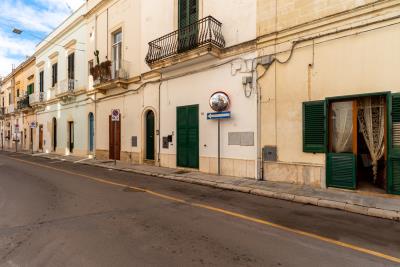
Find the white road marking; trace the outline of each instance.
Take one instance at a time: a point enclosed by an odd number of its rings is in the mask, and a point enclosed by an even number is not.
[[[90,158],[83,158],[85,159],[78,160],[73,163],[78,163],[88,160],[90,160]]]

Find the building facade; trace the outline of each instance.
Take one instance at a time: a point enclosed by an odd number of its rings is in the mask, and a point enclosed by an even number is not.
[[[18,68],[3,80],[1,86],[1,132],[8,147],[12,148],[14,134],[24,148],[42,152],[95,157],[106,160],[114,159],[135,164],[148,164],[173,168],[197,170],[207,173],[293,183],[316,187],[336,187],[399,194],[400,190],[400,94],[399,61],[400,2],[393,0],[343,0],[339,1],[271,0],[225,1],[203,0],[119,0],[88,0],[37,47],[35,58],[24,65],[35,67]],[[222,92],[229,96],[229,119],[211,120],[210,96],[216,92]],[[24,107],[27,95],[29,99],[29,108]],[[13,125],[24,125],[16,130]]]
[[[67,155],[73,155],[84,156],[89,155],[94,151],[89,148],[88,141],[89,115],[93,101],[87,93],[88,89],[88,75],[86,41],[86,34],[87,30],[84,15],[86,11],[86,5],[83,5],[68,18],[38,46],[35,53],[36,59],[35,83],[37,88],[30,99],[30,104],[35,111],[36,121],[34,151],[48,153],[52,152]]]
[[[399,127],[399,106],[400,78],[396,73],[399,68],[400,23],[400,3],[396,1],[310,1],[293,0],[277,1],[258,1],[257,19],[258,39],[257,45],[260,62],[258,66],[258,77],[261,90],[261,124],[263,155],[263,174],[265,180],[289,182],[320,187],[334,187],[392,193],[400,194]]]
[[[34,71],[35,57],[28,58],[10,73],[2,82],[0,94],[1,94],[1,105],[2,123],[0,124],[1,128],[1,144],[2,148],[16,150],[20,149],[25,150],[30,149],[33,142],[29,125],[31,121],[34,121],[34,114],[29,104],[29,95],[34,87]]]
[[[218,173],[218,151],[217,122],[207,120],[207,113],[212,111],[209,105],[209,99],[212,93],[223,90],[231,99],[230,110],[233,118],[221,121],[220,169],[222,174],[243,177],[256,177],[257,128],[256,119],[256,95],[251,85],[252,61],[255,57],[256,17],[256,1],[222,2],[202,0],[196,1],[166,1],[160,0],[155,2],[141,1],[89,1],[89,11],[86,16],[88,29],[87,37],[89,61],[92,67],[93,85],[96,102],[96,157],[103,159],[119,159],[126,162],[151,164],[174,168],[192,168],[208,173]],[[120,110],[120,122],[111,122],[110,115],[113,109]],[[249,82],[243,83],[246,77]]]

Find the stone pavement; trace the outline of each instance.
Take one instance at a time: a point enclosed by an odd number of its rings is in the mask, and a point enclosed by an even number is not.
[[[116,166],[112,160],[98,160],[73,156],[64,156],[53,154],[38,153],[33,155],[56,160],[73,162],[77,164],[84,164],[136,173],[189,183],[214,187],[262,196],[324,207],[337,209],[360,214],[399,221],[400,221],[400,196],[338,189],[323,189],[286,183],[281,183],[266,181],[257,181],[252,179],[223,176],[211,175],[189,170],[172,169],[163,167],[158,167],[150,165],[136,165],[117,161]],[[27,152],[20,153],[31,154]]]

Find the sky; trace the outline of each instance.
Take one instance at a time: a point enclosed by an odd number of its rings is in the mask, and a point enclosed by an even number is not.
[[[65,19],[71,14],[71,10],[75,10],[86,0],[0,0],[0,8],[1,12],[0,17],[0,77],[4,77],[11,72],[13,63],[16,67],[28,57],[33,54],[37,44],[61,23]],[[20,36],[12,32],[15,27],[23,31]]]

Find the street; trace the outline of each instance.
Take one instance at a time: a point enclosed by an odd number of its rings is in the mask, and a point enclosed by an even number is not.
[[[0,152],[0,266],[400,266],[400,223],[346,212],[196,185],[147,176],[61,161],[50,161],[39,157],[5,152]]]

